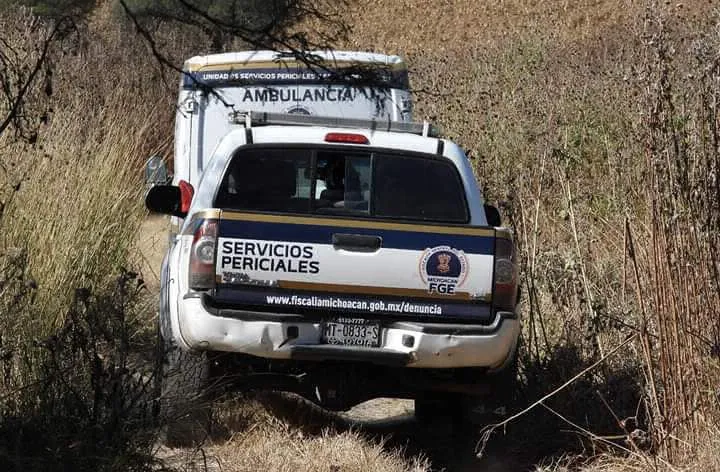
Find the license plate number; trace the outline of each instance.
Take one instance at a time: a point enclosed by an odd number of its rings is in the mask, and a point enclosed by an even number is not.
[[[326,344],[373,347],[379,347],[380,343],[380,327],[379,323],[360,319],[347,319],[341,318],[333,321],[326,321],[323,325],[323,331],[322,342]]]

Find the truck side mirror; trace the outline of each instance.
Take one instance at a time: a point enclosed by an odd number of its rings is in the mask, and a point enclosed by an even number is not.
[[[490,204],[484,204],[484,208],[488,225],[495,227],[499,227],[502,225],[501,218],[499,211],[496,207]]]
[[[146,194],[145,199],[145,206],[152,212],[170,215],[183,218],[187,215],[194,193],[192,185],[184,181],[180,181],[178,186],[170,185],[153,185]]]
[[[168,172],[164,161],[161,156],[155,155],[149,158],[146,162],[145,169],[145,181],[147,186],[150,186],[158,184],[167,184],[169,180]]]

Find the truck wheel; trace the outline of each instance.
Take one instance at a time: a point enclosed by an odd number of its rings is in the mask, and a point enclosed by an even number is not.
[[[159,334],[158,339],[158,362],[156,367],[155,390],[159,395],[157,412],[159,416],[164,444],[170,447],[181,447],[194,446],[203,442],[209,435],[211,419],[211,403],[206,389],[209,379],[209,364],[207,354],[190,352],[183,350]]]
[[[519,354],[520,344],[519,341],[513,353],[513,358],[504,369],[496,373],[490,374],[488,380],[492,386],[492,393],[486,401],[488,407],[493,409],[502,408],[506,409],[513,407],[518,398],[520,385],[518,380],[519,366]]]
[[[458,425],[481,425],[499,420],[513,407],[518,396],[519,383],[518,378],[518,345],[513,353],[513,357],[502,370],[491,374],[477,373],[484,376],[484,380],[490,387],[490,394],[476,395],[456,393],[428,393],[415,399],[415,417],[419,422],[428,423],[450,423]]]
[[[450,424],[455,422],[462,416],[464,404],[460,395],[449,393],[439,393],[431,392],[419,397],[414,400],[414,414],[417,421],[423,423],[433,423]]]

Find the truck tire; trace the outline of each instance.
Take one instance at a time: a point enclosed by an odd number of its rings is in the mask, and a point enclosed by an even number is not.
[[[158,361],[156,367],[155,390],[158,395],[157,407],[163,443],[169,447],[188,447],[200,445],[209,436],[211,421],[211,402],[207,392],[210,368],[206,352],[198,353],[185,351],[158,333]]]
[[[444,393],[428,392],[414,400],[414,414],[417,421],[421,423],[434,424],[434,423],[447,424],[452,424],[462,417],[463,407],[462,395],[450,393]]]
[[[489,375],[488,381],[493,385],[492,393],[487,400],[487,403],[490,408],[499,408],[503,407],[508,408],[513,407],[518,398],[519,390],[519,383],[518,379],[519,367],[519,356],[521,341],[518,340],[510,361],[501,371]]]
[[[418,421],[424,423],[449,423],[460,424],[464,423],[475,424],[484,424],[489,421],[495,421],[513,407],[518,395],[518,359],[519,343],[513,352],[512,357],[502,370],[489,374],[477,374],[484,376],[484,380],[490,387],[490,393],[485,395],[474,395],[448,392],[428,393],[415,399],[415,416]]]

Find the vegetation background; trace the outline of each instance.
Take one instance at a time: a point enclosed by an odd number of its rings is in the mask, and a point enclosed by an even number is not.
[[[663,2],[620,0],[538,1],[488,1],[358,0],[343,2],[252,2],[165,0],[31,2],[3,1],[0,13],[0,405],[0,466],[4,470],[117,470],[207,466],[193,450],[182,461],[157,448],[149,400],[155,297],[152,272],[145,269],[135,242],[146,215],[142,205],[142,163],[149,154],[171,155],[177,65],[191,55],[247,48],[249,43],[278,47],[320,45],[401,54],[410,66],[418,118],[430,118],[469,151],[486,195],[516,232],[522,256],[524,340],[519,411],[530,410],[497,428],[463,433],[463,446],[443,455],[425,440],[394,431],[389,441],[300,407],[289,412],[261,400],[226,409],[230,438],[207,446],[207,451],[224,470],[418,470],[442,467],[473,470],[475,446],[485,444],[501,457],[497,470],[719,470],[720,264],[718,260],[720,209],[720,15],[711,1]]]

